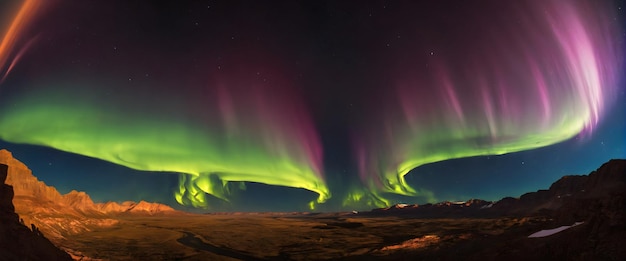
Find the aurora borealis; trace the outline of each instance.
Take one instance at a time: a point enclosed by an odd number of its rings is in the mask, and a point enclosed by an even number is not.
[[[460,197],[515,196],[505,172],[517,173],[513,179],[539,180],[520,189],[539,189],[538,184],[555,178],[540,174],[571,158],[589,158],[591,162],[577,162],[576,173],[555,173],[551,175],[583,174],[609,157],[624,157],[624,32],[622,2],[566,1],[541,1],[458,3],[369,2],[358,5],[330,2],[304,3],[197,2],[180,4],[61,1],[16,1],[0,6],[3,17],[13,17],[1,21],[0,72],[0,144],[17,154],[46,182],[76,189],[72,184],[81,184],[90,195],[89,184],[106,179],[115,184],[108,191],[99,186],[101,200],[121,200],[136,197],[169,198],[185,206],[212,209],[366,209],[406,201],[456,200]],[[445,182],[474,176],[495,182],[468,185],[480,194]],[[79,170],[52,169],[52,159],[86,162],[86,167]],[[264,206],[232,207],[251,197],[269,198]],[[519,169],[519,161],[515,157],[535,159],[535,169]],[[89,167],[111,169],[90,181]],[[483,170],[499,166],[493,173],[464,168],[480,161]],[[598,139],[611,149],[596,152]],[[308,192],[286,192],[285,188],[303,189]],[[268,203],[288,200],[290,206]],[[442,173],[420,174],[420,169]],[[47,162],[47,166],[34,163],[38,159]]]
[[[420,194],[404,182],[404,174],[421,165],[448,159],[482,155],[497,155],[547,146],[573,137],[584,131],[593,131],[605,109],[617,92],[618,76],[621,71],[621,62],[614,59],[623,55],[616,45],[603,39],[618,33],[598,30],[611,21],[593,16],[594,6],[584,3],[574,6],[560,2],[546,2],[540,5],[520,3],[497,6],[501,13],[487,14],[470,12],[460,19],[475,22],[466,29],[473,32],[471,36],[462,33],[458,36],[430,36],[431,32],[423,32],[429,37],[405,40],[407,45],[441,46],[441,50],[411,55],[403,52],[380,58],[393,65],[391,87],[379,96],[392,93],[383,99],[380,116],[381,128],[361,128],[370,130],[354,132],[367,135],[357,142],[356,152],[361,180],[373,190],[410,195]],[[471,38],[463,47],[447,48],[450,38],[461,41]],[[501,27],[517,29],[505,31]],[[390,24],[392,28],[400,25]]]

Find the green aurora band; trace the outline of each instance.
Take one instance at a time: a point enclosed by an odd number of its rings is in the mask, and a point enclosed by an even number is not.
[[[323,176],[321,144],[311,120],[290,82],[285,80],[286,70],[274,70],[279,65],[277,56],[266,57],[262,54],[272,54],[267,45],[243,42],[238,47],[228,39],[226,44],[217,40],[213,36],[199,42],[178,41],[181,52],[174,52],[168,57],[151,38],[132,33],[133,40],[124,36],[125,46],[139,45],[131,52],[120,55],[115,44],[103,49],[101,44],[111,41],[99,33],[90,34],[84,45],[73,46],[65,53],[46,40],[32,52],[33,34],[47,34],[56,39],[71,39],[63,24],[75,18],[62,13],[74,6],[60,3],[34,15],[34,9],[45,2],[38,0],[22,1],[22,8],[2,36],[0,53],[0,139],[10,142],[45,146],[103,160],[138,170],[180,173],[180,185],[174,196],[180,204],[204,208],[210,207],[211,196],[227,201],[233,190],[245,189],[244,181],[306,189],[318,194],[317,199],[310,202],[309,208],[326,201],[331,196]],[[31,70],[27,78],[12,77],[13,68]],[[134,82],[128,77],[118,76],[135,74],[136,70],[146,70],[145,77]],[[78,56],[93,62],[93,66],[74,62]],[[216,57],[220,60],[206,58],[204,63],[198,62],[198,57]],[[165,39],[169,37],[158,28],[159,36]],[[85,19],[86,28],[93,20]],[[30,56],[26,61],[20,61],[23,56]],[[140,26],[139,22],[124,26]],[[102,69],[108,65],[108,69],[104,74]]]
[[[245,181],[304,189],[318,194],[308,205],[312,210],[332,196],[324,172],[321,142],[307,109],[292,82],[284,80],[294,72],[274,66],[285,46],[270,48],[251,38],[237,46],[234,36],[178,45],[170,55],[159,45],[150,46],[152,39],[127,31],[129,51],[109,50],[113,41],[95,36],[91,47],[86,43],[66,53],[56,52],[55,42],[41,48],[25,48],[28,38],[15,33],[4,37],[9,43],[0,53],[0,66],[3,80],[0,91],[0,139],[14,143],[40,145],[103,160],[138,170],[180,173],[179,188],[174,195],[179,204],[209,209],[212,197],[228,201],[235,190],[245,189]],[[391,21],[380,21],[367,31],[379,39],[389,38],[390,31],[407,32],[397,42],[398,48],[366,50],[360,59],[367,60],[372,72],[382,83],[370,93],[364,88],[358,99],[370,94],[374,101],[363,99],[359,119],[346,119],[347,124],[337,128],[352,128],[353,156],[359,175],[341,186],[344,207],[384,207],[392,204],[387,194],[421,197],[431,202],[437,199],[427,188],[412,188],[404,178],[411,170],[425,164],[451,159],[484,155],[498,155],[548,146],[593,130],[611,103],[623,70],[621,62],[624,47],[616,46],[621,27],[611,20],[612,14],[604,4],[581,1],[564,2],[548,0],[500,4],[495,1],[489,10],[499,10],[497,14],[478,12],[461,12],[459,21],[473,21],[463,27],[433,26],[451,31],[443,33],[423,26],[412,11]],[[94,62],[93,66],[73,65],[75,57]],[[150,72],[150,77],[139,79],[143,71]],[[244,29],[256,32],[256,25]],[[126,75],[135,75],[132,83]],[[132,49],[130,42],[140,42]]]
[[[296,110],[290,110],[293,114],[283,112],[280,119],[262,113],[271,113],[275,108],[267,108],[269,103],[259,103],[255,106],[240,106],[237,112],[226,103],[236,101],[228,98],[225,89],[218,95],[216,104],[221,105],[225,116],[216,115],[209,121],[219,126],[202,126],[196,122],[185,121],[183,115],[176,118],[168,107],[161,112],[152,111],[148,113],[143,109],[117,101],[105,101],[97,97],[106,97],[105,93],[95,94],[94,88],[87,92],[70,92],[42,91],[28,94],[21,98],[14,99],[0,110],[0,138],[11,142],[46,146],[104,160],[138,170],[175,172],[180,173],[180,189],[175,194],[176,200],[181,204],[204,208],[209,207],[208,194],[227,201],[232,189],[243,188],[243,183],[229,184],[233,182],[252,182],[306,189],[319,194],[316,202],[310,202],[310,208],[327,200],[331,195],[321,175],[319,164],[321,151],[316,143],[318,139],[308,131],[297,132],[300,127],[308,127]],[[301,126],[288,126],[290,119],[294,121]],[[238,115],[248,115],[246,119],[238,119]],[[144,105],[149,102],[134,100]],[[255,103],[246,99],[245,104]],[[281,130],[290,127],[289,131]]]
[[[425,164],[451,159],[476,156],[498,155],[543,147],[567,140],[579,134],[592,131],[617,92],[622,65],[623,50],[615,36],[619,35],[620,29],[610,18],[609,7],[580,2],[540,1],[541,4],[525,3],[503,7],[500,13],[488,16],[478,13],[462,19],[476,21],[468,31],[481,33],[465,38],[463,50],[446,55],[446,50],[431,53],[428,62],[432,68],[423,69],[424,61],[418,52],[414,57],[401,52],[391,58],[399,61],[395,81],[389,84],[396,91],[377,95],[383,99],[378,103],[388,105],[381,109],[377,118],[380,128],[373,128],[369,125],[361,126],[367,132],[355,131],[354,151],[363,187],[368,189],[354,188],[343,204],[348,205],[355,201],[361,201],[370,206],[384,207],[390,205],[384,193],[423,197],[430,202],[435,201],[434,195],[426,189],[415,189],[406,182],[405,177],[411,170]],[[422,46],[446,46],[436,36]],[[456,42],[444,37],[446,42]]]

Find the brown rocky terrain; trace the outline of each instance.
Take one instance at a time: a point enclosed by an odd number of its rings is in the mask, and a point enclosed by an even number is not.
[[[421,205],[399,204],[386,208],[357,213],[220,213],[203,215],[179,213],[164,205],[144,202],[94,203],[86,193],[75,191],[62,195],[52,188],[37,180],[26,167],[5,151],[0,151],[0,162],[10,162],[9,174],[20,191],[16,190],[16,210],[39,228],[34,230],[49,236],[54,243],[70,253],[75,259],[90,260],[312,260],[578,260],[626,260],[626,252],[621,245],[626,239],[626,160],[611,160],[587,176],[566,176],[555,182],[550,188],[495,202],[474,199],[462,202],[445,202]],[[529,235],[564,226],[572,227],[551,235],[535,237]]]
[[[9,151],[2,149],[0,153],[0,164],[8,164],[8,172],[6,183],[13,186],[14,194],[13,202],[16,212],[25,224],[33,224],[57,245],[64,239],[69,236],[99,228],[110,227],[119,223],[118,216],[123,215],[174,215],[182,213],[166,205],[142,201],[138,203],[130,201],[120,203],[114,202],[94,203],[90,196],[84,192],[72,191],[62,196],[55,188],[37,179],[26,165],[14,158]]]
[[[565,176],[553,183],[550,188],[524,194],[517,198],[507,197],[495,202],[475,199],[459,202],[451,202],[447,201],[438,203],[421,205],[413,204],[398,204],[385,208],[374,209],[369,212],[363,212],[359,215],[389,215],[419,217],[484,217],[546,215],[553,216],[564,222],[575,222],[575,220],[584,220],[600,213],[605,213],[606,217],[610,219],[612,223],[619,223],[619,220],[624,218],[621,206],[625,206],[623,198],[626,191],[626,160],[619,160],[615,159],[604,164],[597,170],[587,175],[573,175]]]
[[[531,217],[546,221],[538,223],[536,228],[554,228],[579,222],[581,225],[545,238],[534,238],[516,237],[513,229],[493,237],[476,237],[469,241],[463,241],[448,247],[440,247],[432,251],[418,253],[411,257],[433,259],[454,259],[461,256],[465,259],[472,259],[579,260],[626,260],[626,250],[622,245],[626,240],[626,160],[613,159],[588,175],[579,175],[565,176],[552,184],[549,189],[527,193],[517,198],[508,197],[496,202],[490,203],[479,200],[472,200],[465,202],[445,202],[436,204],[396,206],[359,214],[363,216],[396,216],[406,218],[432,218],[436,217],[459,218],[478,218]],[[406,251],[384,257],[392,260],[404,257]],[[379,255],[366,257],[380,259]]]
[[[2,181],[2,185],[0,185],[0,259],[5,260],[44,260],[48,261],[59,260],[71,260],[70,255],[54,246],[41,232],[34,224],[30,229],[21,222],[18,215],[14,211],[14,207],[12,201],[14,193],[13,188],[5,183],[7,176],[8,166],[0,163],[0,181]]]

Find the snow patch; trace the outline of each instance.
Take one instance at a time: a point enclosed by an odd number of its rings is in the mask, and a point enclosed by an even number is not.
[[[545,230],[542,230],[538,232],[532,234],[527,237],[530,238],[536,238],[549,236],[563,231],[570,228],[583,224],[585,222],[577,222],[570,226],[562,226],[557,228]]]

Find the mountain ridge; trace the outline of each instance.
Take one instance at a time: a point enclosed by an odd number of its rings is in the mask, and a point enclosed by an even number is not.
[[[517,198],[507,197],[495,202],[477,199],[455,202],[448,201],[422,205],[397,204],[389,207],[370,211],[326,215],[334,220],[347,220],[346,216],[363,217],[397,217],[401,220],[426,219],[433,218],[481,220],[511,219],[517,222],[511,229],[514,235],[534,232],[519,230],[524,228],[521,224],[529,222],[539,222],[531,226],[537,229],[547,229],[566,225],[581,224],[564,232],[548,237],[528,240],[525,236],[513,238],[503,232],[494,232],[493,236],[503,235],[496,241],[515,240],[502,252],[490,252],[494,248],[475,248],[479,245],[495,243],[493,238],[476,237],[469,241],[459,242],[460,246],[472,249],[474,256],[499,257],[509,257],[513,259],[521,252],[530,259],[544,259],[549,256],[555,259],[579,259],[585,257],[602,257],[607,260],[623,260],[626,251],[621,244],[626,234],[626,159],[608,161],[588,175],[567,175],[554,182],[549,188],[523,194]],[[0,163],[4,161],[14,164],[8,167],[18,191],[14,199],[15,209],[23,219],[22,223],[31,223],[36,234],[44,234],[58,246],[68,246],[78,249],[72,237],[88,231],[95,231],[99,228],[123,228],[130,221],[144,222],[146,216],[172,215],[185,214],[162,204],[139,201],[94,203],[87,193],[73,190],[64,195],[37,179],[24,164],[14,159],[8,151],[0,150]],[[364,227],[360,222],[331,222],[322,227],[329,230],[335,227],[354,229]],[[86,256],[72,249],[62,248],[75,258],[85,260]],[[319,215],[321,213],[309,213],[306,217]],[[436,256],[447,250],[432,252]],[[2,198],[0,205],[6,205],[6,199]],[[389,258],[400,257],[401,253]],[[16,216],[7,215],[16,220]]]
[[[551,184],[549,188],[523,194],[516,198],[512,197],[505,197],[497,201],[487,201],[479,199],[471,199],[467,201],[455,202],[446,201],[432,204],[396,204],[390,207],[374,209],[367,212],[360,212],[359,215],[395,215],[430,218],[435,217],[488,217],[501,216],[554,215],[564,222],[574,223],[579,219],[586,219],[593,215],[579,202],[588,201],[592,204],[601,204],[606,205],[604,211],[614,210],[617,208],[609,204],[611,199],[623,197],[626,190],[626,159],[612,159],[587,175],[566,175]]]
[[[73,190],[66,194],[61,194],[52,186],[48,186],[42,181],[40,181],[33,175],[31,170],[24,164],[12,156],[12,153],[4,149],[0,149],[0,162],[9,165],[9,173],[7,179],[7,184],[14,186],[16,196],[34,197],[42,199],[47,201],[60,202],[70,207],[83,212],[95,211],[104,214],[141,211],[146,213],[155,214],[165,212],[172,212],[177,211],[166,205],[159,203],[152,203],[144,201],[136,202],[130,201],[126,201],[122,203],[113,202],[95,203],[86,192]]]
[[[8,166],[7,184],[13,186],[15,193],[13,200],[15,211],[23,220],[27,224],[33,224],[38,227],[53,240],[66,238],[66,236],[91,230],[95,227],[110,227],[119,223],[116,217],[120,215],[135,215],[142,216],[165,215],[177,215],[183,213],[163,204],[143,201],[138,202],[128,201],[120,203],[114,202],[94,203],[90,196],[85,192],[73,190],[66,194],[61,194],[53,186],[49,186],[35,177],[27,166],[13,157],[12,153],[4,149],[0,149],[0,163]]]
[[[0,186],[0,259],[5,260],[71,260],[71,256],[58,248],[49,240],[43,235],[37,226],[31,224],[31,230],[27,227],[15,212],[15,208],[12,201],[14,193],[12,186],[5,183],[7,178],[8,166],[4,164],[0,164],[0,179],[2,183]]]

